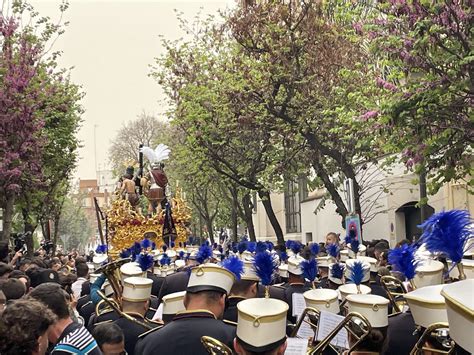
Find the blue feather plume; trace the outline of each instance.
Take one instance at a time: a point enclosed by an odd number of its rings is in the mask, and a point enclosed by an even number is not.
[[[291,249],[291,247],[293,243],[293,241],[291,240],[287,240],[285,243],[286,250],[287,249]]]
[[[164,253],[165,252],[166,252],[168,247],[165,243],[162,247]]]
[[[278,264],[273,256],[268,252],[264,252],[262,253],[257,253],[253,259],[253,263],[257,276],[261,279],[261,284],[265,286],[269,286],[273,279],[274,274],[278,268]]]
[[[171,248],[174,248],[175,247],[175,243],[173,242],[171,242],[170,245]]]
[[[295,255],[299,254],[302,249],[303,246],[302,246],[301,242],[297,241],[295,241],[291,243],[291,247],[290,248],[293,252]]]
[[[319,254],[320,248],[319,244],[317,243],[311,243],[310,246],[310,251],[313,256],[317,256]]]
[[[433,215],[419,226],[424,230],[420,241],[425,243],[427,250],[433,253],[442,253],[456,264],[462,261],[463,254],[467,251],[467,244],[468,240],[474,238],[472,227],[473,222],[469,212],[465,210],[453,210],[440,212]]]
[[[354,238],[351,240],[350,247],[351,245],[351,250],[355,253],[357,253],[359,250],[359,246],[360,244],[358,239]]]
[[[342,264],[338,263],[334,263],[331,267],[331,276],[338,279],[342,279],[343,277],[344,272],[344,268]]]
[[[161,266],[170,265],[171,261],[171,258],[165,253],[160,260],[160,264]]]
[[[302,261],[300,266],[301,266],[303,273],[304,278],[312,282],[316,279],[317,273],[318,271],[317,262],[315,258],[310,258],[312,259]]]
[[[190,257],[191,253],[187,252],[189,253],[186,253],[185,260],[186,261],[188,261]]]
[[[244,264],[242,260],[241,260],[236,256],[230,256],[222,262],[221,266],[233,273],[236,277],[237,280],[240,280],[242,275],[244,272]]]
[[[143,272],[149,269],[153,266],[154,261],[153,259],[153,255],[146,253],[142,253],[137,256],[136,260]]]
[[[216,243],[215,241],[213,244],[213,249],[216,249],[218,245],[217,241]]]
[[[98,254],[105,254],[107,252],[107,248],[108,249],[106,244],[100,244],[102,245],[98,245],[95,251]]]
[[[223,253],[223,247],[220,245],[218,245],[217,250],[221,253]]]
[[[129,258],[131,255],[131,253],[129,249],[125,249],[121,251],[119,255],[121,259]]]
[[[256,243],[254,242],[248,242],[247,249],[250,253],[254,253],[256,250]]]
[[[266,244],[267,244],[267,248],[270,252],[271,251],[274,249],[274,245],[271,241],[267,241]]]
[[[178,255],[179,260],[180,259],[183,259],[185,254],[186,253],[182,250],[181,250]]]
[[[240,241],[237,247],[239,253],[241,254],[247,250],[247,244],[249,244],[245,241],[241,241],[241,243]]]
[[[332,243],[327,246],[326,250],[329,256],[330,255],[332,257],[337,258],[339,257],[340,249],[338,245],[334,243]]]
[[[279,256],[280,256],[280,260],[283,262],[288,260],[288,254],[284,251],[282,252],[281,252]]]
[[[203,244],[199,249],[197,254],[196,257],[196,261],[200,264],[204,263],[205,261],[211,257],[212,257],[212,250],[210,246],[205,244]]]
[[[266,242],[258,241],[256,245],[256,251],[257,253],[266,251],[268,247]]]
[[[405,244],[397,248],[390,250],[388,257],[388,262],[393,266],[394,270],[403,273],[405,277],[409,280],[414,279],[416,272],[417,261],[415,259],[416,246],[412,245]]]
[[[146,249],[151,248],[152,244],[150,240],[147,238],[146,238],[142,240],[140,244],[141,246],[141,248]]]
[[[350,269],[349,278],[354,284],[359,285],[361,284],[364,278],[364,274],[365,269],[363,264],[362,262],[357,260],[351,265]]]
[[[140,243],[136,242],[134,242],[134,243],[130,249],[132,260],[133,261],[135,261],[140,253],[141,253],[141,247]]]
[[[238,253],[238,247],[237,243],[233,243],[231,247],[231,249],[234,254]]]
[[[156,249],[156,243],[154,242],[152,242],[151,249],[154,250]]]

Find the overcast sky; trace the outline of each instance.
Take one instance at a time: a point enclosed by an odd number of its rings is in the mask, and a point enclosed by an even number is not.
[[[107,163],[107,153],[111,140],[122,125],[144,111],[162,117],[165,110],[164,97],[158,84],[148,76],[155,57],[163,53],[159,35],[169,39],[177,39],[184,35],[179,29],[174,9],[184,12],[186,18],[192,19],[202,8],[203,14],[214,13],[233,4],[234,0],[180,0],[174,1],[159,0],[123,1],[104,0],[100,1],[86,0],[71,0],[64,20],[70,22],[65,34],[59,38],[53,49],[63,51],[59,64],[64,67],[73,67],[72,78],[74,82],[81,85],[86,95],[83,101],[85,110],[83,127],[78,135],[84,146],[80,151],[80,162],[75,176],[84,179],[95,178],[95,159],[99,168],[104,168]],[[59,0],[29,0],[41,15],[47,15],[57,20]],[[94,145],[94,129],[96,136]]]

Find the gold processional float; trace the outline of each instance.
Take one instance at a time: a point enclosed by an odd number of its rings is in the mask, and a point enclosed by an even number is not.
[[[96,204],[100,238],[102,244],[107,244],[107,250],[110,257],[114,260],[118,259],[121,251],[146,238],[155,244],[157,249],[166,244],[170,248],[172,241],[175,246],[182,245],[187,241],[190,231],[188,227],[191,219],[191,209],[187,205],[181,189],[176,182],[176,189],[172,197],[164,167],[163,161],[168,159],[170,151],[166,145],[160,144],[155,150],[148,147],[140,147],[139,156],[139,170],[135,176],[133,166],[128,167],[125,174],[120,179],[120,186],[115,194],[115,198],[110,207],[104,214]],[[144,173],[143,164],[143,154],[148,159],[150,166],[148,173]],[[104,237],[102,232],[101,217],[104,217],[106,225]]]

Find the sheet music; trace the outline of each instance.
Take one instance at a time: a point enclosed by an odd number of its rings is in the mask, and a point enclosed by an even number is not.
[[[313,339],[315,334],[314,333],[313,329],[311,327],[307,322],[303,321],[297,333],[297,336],[301,338],[308,339],[310,338]],[[305,317],[305,321],[309,321],[308,317]]]
[[[318,328],[317,341],[321,341],[333,330],[341,323],[344,317],[329,312],[321,311],[320,315]],[[348,335],[347,330],[343,327],[338,333],[332,340],[330,343],[334,346],[341,347],[347,349],[349,348],[348,341]]]
[[[152,320],[158,320],[156,319],[162,320],[163,314],[163,303],[160,303],[160,304],[153,317]]]
[[[305,355],[307,351],[308,343],[308,339],[290,338],[291,337],[287,338],[287,347],[284,354],[287,355]]]
[[[299,317],[303,312],[306,307],[306,304],[302,293],[293,293],[292,296],[292,316],[299,318]]]

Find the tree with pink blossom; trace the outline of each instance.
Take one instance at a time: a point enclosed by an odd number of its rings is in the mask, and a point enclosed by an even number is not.
[[[391,92],[380,104],[381,111],[379,122],[391,151],[400,151],[402,159],[409,169],[427,175],[431,192],[435,192],[447,181],[463,179],[472,174],[474,133],[473,109],[474,96],[474,65],[472,27],[474,21],[473,2],[469,0],[437,1],[433,2],[421,1],[390,0],[378,3],[374,19],[368,21],[360,33],[370,39],[373,52],[387,68],[385,77],[377,79],[378,86]],[[468,184],[472,188],[474,183],[468,179]]]

